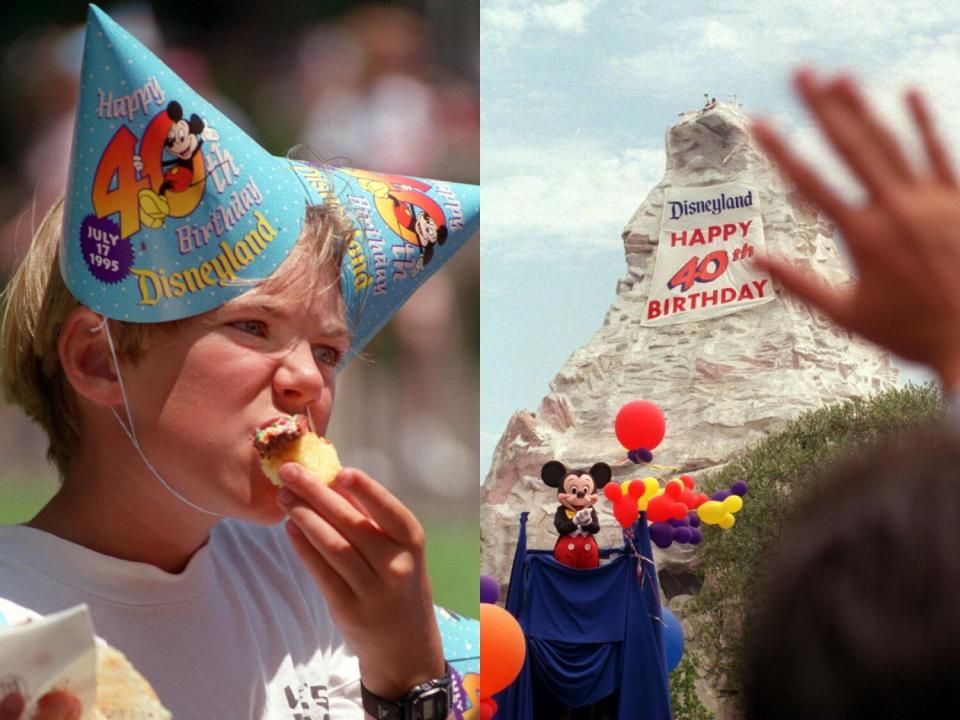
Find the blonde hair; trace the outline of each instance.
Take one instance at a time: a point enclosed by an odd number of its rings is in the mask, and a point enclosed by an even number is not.
[[[75,393],[62,372],[57,345],[62,326],[68,315],[80,304],[66,286],[59,270],[59,245],[63,221],[63,201],[62,197],[45,215],[22,262],[7,287],[2,329],[3,360],[2,379],[6,399],[21,406],[29,417],[44,428],[49,440],[47,455],[63,476],[83,437]],[[322,268],[339,269],[347,243],[355,231],[340,209],[331,204],[308,206],[297,244],[277,270],[259,285],[270,292],[282,292],[296,303],[339,281],[339,272],[334,272],[332,280]],[[108,320],[119,360],[135,364],[142,358],[150,343],[158,334],[177,332],[188,319],[146,324]]]

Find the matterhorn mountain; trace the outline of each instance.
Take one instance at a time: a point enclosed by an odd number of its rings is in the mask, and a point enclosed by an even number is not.
[[[850,281],[849,271],[832,240],[833,228],[783,180],[750,139],[746,116],[734,105],[716,103],[686,114],[666,132],[666,171],[660,183],[650,191],[622,232],[626,269],[603,324],[585,346],[575,350],[551,382],[537,411],[520,410],[512,416],[497,446],[483,487],[481,572],[508,581],[521,511],[529,511],[527,547],[552,549],[557,536],[553,523],[557,494],[540,481],[540,466],[553,458],[578,469],[602,460],[614,466],[614,480],[665,474],[630,463],[614,432],[614,418],[622,405],[637,398],[657,403],[666,417],[666,436],[654,452],[653,463],[696,474],[722,465],[805,411],[894,387],[898,373],[886,353],[851,336],[791,298],[770,279],[743,262],[744,282],[713,296],[706,291],[722,260],[732,269],[741,250],[744,258],[763,242],[770,251],[812,270],[835,286]],[[697,241],[697,263],[683,266],[670,282],[684,301],[653,300],[666,286],[657,262]],[[601,546],[621,545],[620,529],[609,511],[610,503],[600,496]],[[721,315],[701,318],[694,310],[705,307]],[[707,261],[722,246],[732,250],[722,258]],[[657,557],[660,568],[671,557]]]

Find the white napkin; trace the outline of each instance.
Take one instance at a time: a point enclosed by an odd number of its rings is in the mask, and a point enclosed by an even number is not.
[[[41,616],[3,601],[0,605],[0,623],[7,622],[11,624],[0,625],[0,696],[19,691],[26,701],[25,717],[31,717],[36,710],[36,702],[51,690],[66,690],[78,698],[83,706],[82,720],[92,720],[96,693],[96,649],[92,624],[87,605],[81,605],[47,616]]]

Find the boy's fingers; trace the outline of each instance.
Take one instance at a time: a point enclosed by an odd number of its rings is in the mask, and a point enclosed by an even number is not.
[[[385,534],[401,545],[422,547],[424,543],[424,535],[422,527],[410,510],[384,487],[356,468],[344,468],[334,482],[347,490],[365,506],[373,519]]]
[[[316,550],[297,525],[291,519],[285,523],[285,529],[296,552],[318,584],[329,604],[333,604],[337,601],[344,605],[349,605],[356,601],[356,595],[350,586],[330,565]]]
[[[31,720],[79,720],[82,714],[82,705],[76,697],[69,693],[61,691],[53,691],[41,697],[37,704],[38,709]]]
[[[369,512],[355,497],[345,490],[342,486],[335,482],[329,486],[329,487],[348,502],[355,509],[363,516],[372,519]]]
[[[766,271],[783,285],[787,292],[819,310],[836,323],[846,326],[846,310],[847,304],[845,295],[826,286],[811,273],[798,270],[783,260],[768,255],[764,257],[756,257],[753,261],[756,266]]]
[[[361,550],[356,547],[327,520],[312,507],[299,499],[287,506],[288,516],[313,547],[339,576],[348,584],[355,594],[359,594],[364,587],[369,587],[376,579],[376,573]]]
[[[384,555],[384,550],[393,550],[383,546],[393,544],[360,501],[342,488],[337,488],[335,483],[329,486],[317,480],[298,465],[292,464],[281,469],[288,490],[299,500],[320,516],[361,553],[371,568],[375,568]]]
[[[821,129],[834,148],[874,197],[885,197],[890,185],[898,179],[902,179],[875,143],[870,133],[865,133],[861,124],[865,119],[862,114],[855,114],[851,111],[850,98],[846,88],[851,84],[847,78],[839,78],[829,83],[822,83],[816,79],[812,70],[804,70],[797,73],[795,83],[797,90],[816,119]]]
[[[764,120],[754,120],[750,129],[753,136],[767,154],[805,197],[822,209],[842,227],[843,227],[852,210],[844,203],[836,192],[822,181],[814,170],[791,151],[781,137]]]
[[[5,696],[0,703],[0,720],[19,720],[23,712],[25,705],[24,697],[17,693],[12,693]]]
[[[932,119],[925,102],[919,92],[911,89],[907,94],[906,98],[911,114],[920,134],[932,169],[936,178],[942,182],[952,187],[957,187],[956,175],[949,155],[934,129]]]

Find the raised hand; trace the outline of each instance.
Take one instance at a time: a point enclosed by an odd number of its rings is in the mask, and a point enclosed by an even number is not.
[[[805,197],[836,222],[848,246],[858,276],[851,287],[836,288],[776,257],[758,258],[757,263],[780,281],[785,289],[823,312],[833,321],[910,360],[925,363],[935,370],[948,390],[960,384],[960,272],[960,191],[955,173],[943,145],[933,129],[928,111],[918,92],[910,91],[905,98],[924,145],[925,163],[909,158],[891,132],[874,116],[853,80],[843,75],[825,80],[808,68],[797,73],[795,82],[798,92],[833,147],[868,192],[865,202],[855,205],[844,200],[809,167],[765,121],[754,122],[753,137]]]

